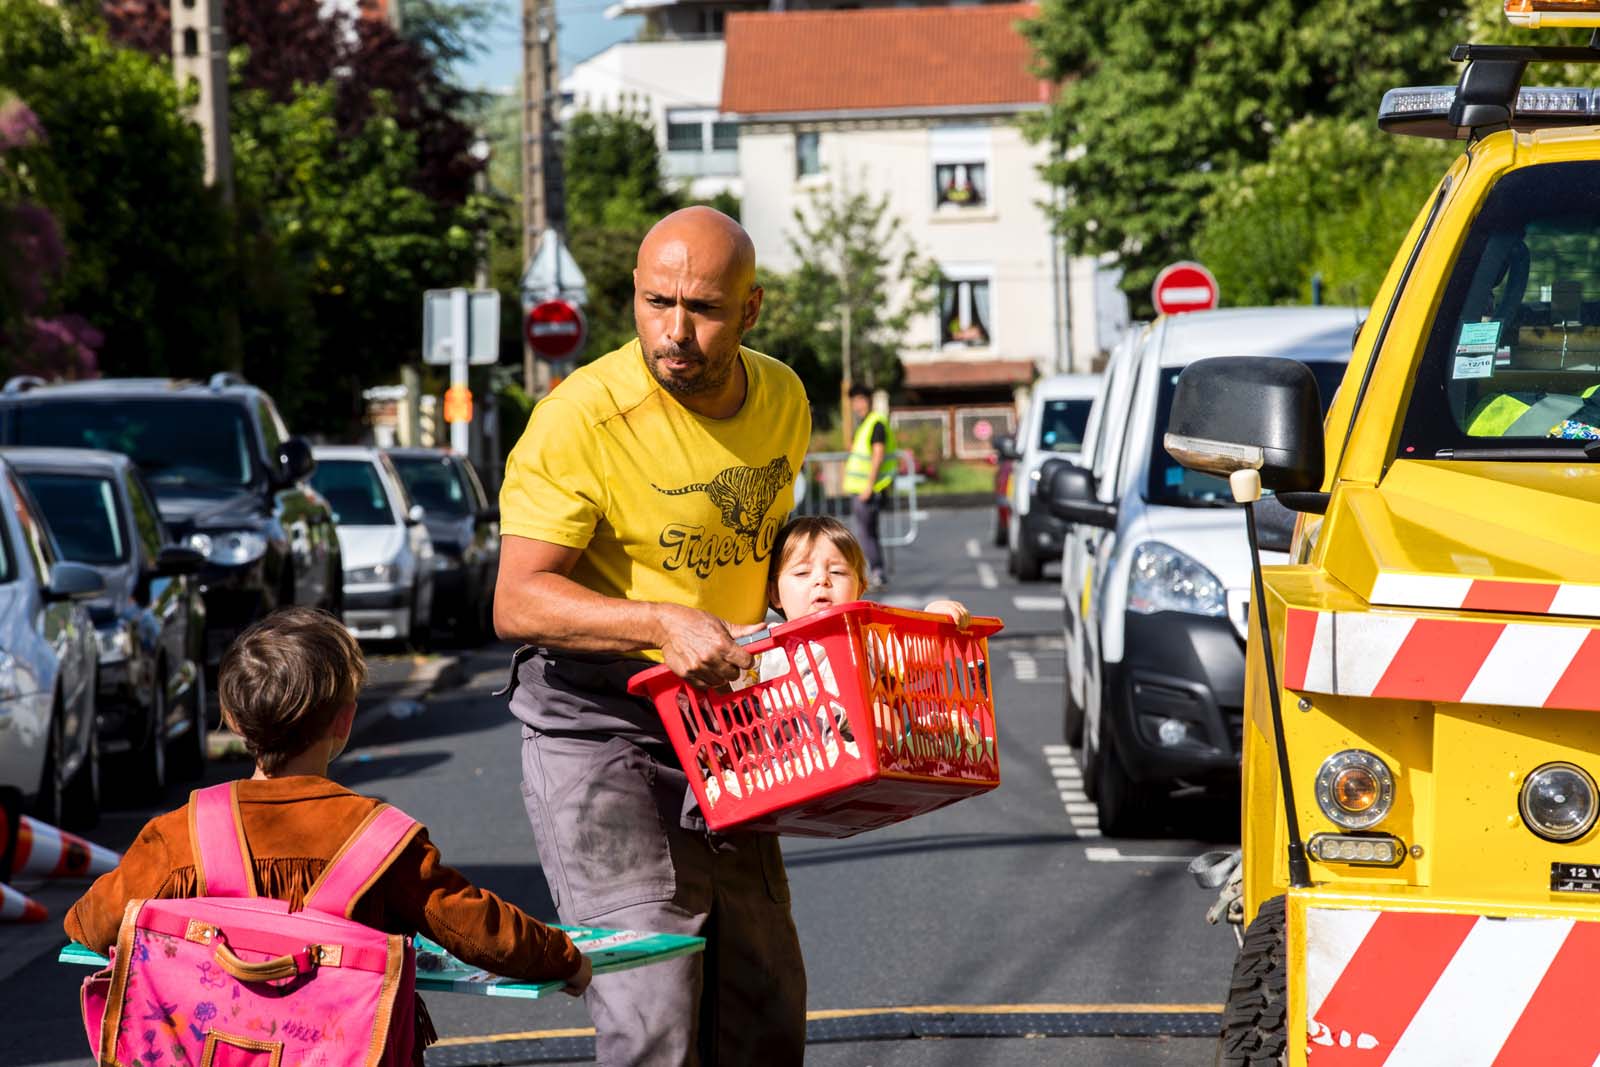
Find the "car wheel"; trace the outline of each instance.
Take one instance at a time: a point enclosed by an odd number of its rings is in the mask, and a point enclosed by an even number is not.
[[[1108,724],[1102,721],[1096,763],[1097,795],[1096,799],[1098,824],[1102,834],[1109,836],[1130,836],[1146,828],[1152,820],[1155,792],[1149,785],[1137,782],[1128,774],[1115,747],[1114,734]]]
[[[164,670],[157,678],[148,715],[149,725],[144,744],[130,754],[130,782],[134,795],[140,799],[159,800],[164,793],[167,777],[166,730],[167,722],[167,679]]]
[[[91,726],[88,750],[76,774],[65,785],[62,798],[61,827],[72,830],[88,830],[99,823],[101,800],[101,773],[98,729]],[[92,719],[92,708],[89,713]]]
[[[429,636],[428,621],[421,613],[421,600],[419,583],[414,582],[411,590],[407,621],[407,632],[402,639],[402,644],[414,651],[423,651],[427,645]]]
[[[65,744],[63,735],[64,723],[64,714],[58,698],[52,707],[45,761],[39,791],[33,807],[34,816],[53,827],[61,827],[63,822],[66,787],[62,772]]]
[[[1011,573],[1022,582],[1038,581],[1042,575],[1042,562],[1030,547],[1019,537],[1019,544],[1011,553]]]
[[[187,781],[194,781],[203,777],[208,757],[207,731],[208,715],[206,679],[204,669],[198,667],[196,679],[190,691],[189,728],[179,738],[172,759],[172,771],[177,778]]]
[[[1279,895],[1263,903],[1246,932],[1233,968],[1228,997],[1224,1009],[1216,1064],[1226,1067],[1270,1067],[1286,1064],[1287,1030],[1285,898]]]

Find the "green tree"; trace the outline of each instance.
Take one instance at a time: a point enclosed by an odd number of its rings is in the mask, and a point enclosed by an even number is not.
[[[29,156],[36,197],[59,223],[67,254],[52,303],[61,314],[79,316],[103,336],[98,358],[103,373],[203,374],[228,364],[222,323],[235,298],[226,209],[203,183],[199,132],[180,115],[178,92],[168,69],[142,55],[113,45],[101,34],[79,26],[63,12],[33,0],[5,0],[0,3],[0,88],[12,91],[35,111],[49,143]]]
[[[1053,149],[1044,173],[1066,193],[1056,221],[1075,252],[1116,255],[1137,313],[1148,313],[1148,288],[1161,264],[1192,254],[1204,202],[1243,166],[1266,159],[1277,140],[1295,121],[1311,115],[1370,121],[1383,90],[1396,85],[1440,82],[1454,77],[1447,54],[1462,32],[1463,0],[1267,0],[1247,6],[1230,0],[1195,0],[1178,9],[1160,0],[1044,0],[1040,16],[1022,27],[1034,48],[1041,74],[1062,84],[1052,107],[1028,124],[1030,134]]]

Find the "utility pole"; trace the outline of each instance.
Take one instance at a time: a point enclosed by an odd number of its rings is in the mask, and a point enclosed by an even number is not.
[[[840,304],[841,320],[841,368],[842,372],[840,389],[841,429],[841,439],[846,450],[850,447],[852,427],[851,422],[852,413],[850,393],[853,383],[852,354],[852,330],[853,306],[847,301]]]
[[[171,5],[172,47],[175,77],[181,91],[198,90],[198,100],[190,115],[202,131],[206,182],[219,188],[225,201],[231,203],[233,190],[228,91],[228,53],[222,0],[191,0]]]
[[[523,0],[522,188],[523,262],[531,263],[546,228],[553,227],[559,235],[564,231],[564,188],[555,104],[559,101],[557,30],[554,0]],[[536,357],[524,338],[524,389],[531,395],[541,395],[548,387],[549,367]]]

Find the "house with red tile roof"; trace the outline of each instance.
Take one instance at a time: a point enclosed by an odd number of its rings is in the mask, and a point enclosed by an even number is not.
[[[1100,338],[1100,278],[1095,259],[1064,256],[1046,214],[1054,192],[1038,172],[1048,148],[1027,141],[1018,120],[1047,106],[1054,88],[1034,73],[1031,51],[1017,24],[1037,14],[1033,4],[986,4],[974,6],[734,13],[726,15],[721,118],[736,125],[743,221],[765,266],[784,271],[795,266],[787,237],[796,211],[847,188],[887,198],[911,243],[940,267],[937,306],[900,353],[904,374],[894,413],[896,423],[939,420],[956,456],[987,456],[991,436],[1008,431],[1025,389],[1039,374],[1087,370],[1110,341]]]

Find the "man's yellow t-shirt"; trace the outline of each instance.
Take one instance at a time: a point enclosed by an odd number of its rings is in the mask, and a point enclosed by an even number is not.
[[[654,380],[637,340],[577,370],[536,406],[526,429],[509,457],[501,493],[501,532],[584,550],[570,577],[586,588],[606,596],[673,603],[701,609],[733,623],[755,623],[765,616],[769,557],[775,534],[794,505],[794,488],[810,437],[810,413],[803,386],[790,368],[770,357],[741,347],[748,384],[744,406],[728,419],[711,419],[689,410]]]

